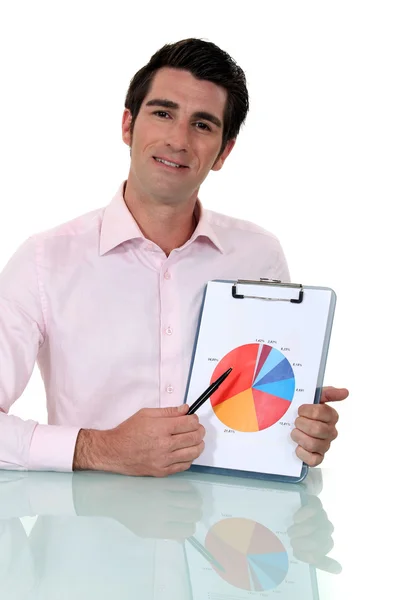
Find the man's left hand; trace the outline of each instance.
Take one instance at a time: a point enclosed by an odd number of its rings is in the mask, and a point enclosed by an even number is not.
[[[294,428],[291,434],[292,439],[298,444],[296,451],[297,456],[303,461],[310,466],[317,466],[323,461],[325,453],[329,450],[332,441],[337,437],[338,433],[336,427],[339,417],[337,411],[325,403],[343,400],[349,395],[349,391],[344,388],[326,387],[322,390],[320,404],[308,404],[300,406]]]

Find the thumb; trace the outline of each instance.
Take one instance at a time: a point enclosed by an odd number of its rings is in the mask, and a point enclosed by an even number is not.
[[[183,404],[177,407],[169,407],[161,408],[149,409],[149,416],[156,418],[163,418],[176,417],[181,416],[186,414],[189,408],[188,404]]]
[[[330,557],[324,556],[318,562],[312,563],[316,568],[327,572],[333,574],[340,574],[342,571],[342,567],[340,563]]]
[[[336,388],[332,386],[322,387],[321,401],[320,399],[320,403],[339,401],[346,399],[349,395],[349,391],[345,388]]]

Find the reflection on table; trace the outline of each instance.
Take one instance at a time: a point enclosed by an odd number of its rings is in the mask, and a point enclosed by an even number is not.
[[[340,565],[326,556],[332,549],[332,527],[318,497],[322,484],[321,470],[313,469],[303,484],[283,484],[221,476],[186,473],[164,479],[134,478],[102,473],[40,473],[0,472],[0,597],[8,599],[100,599],[104,598],[154,600],[223,600],[278,596],[283,600],[316,600],[318,596],[316,568],[339,573]]]

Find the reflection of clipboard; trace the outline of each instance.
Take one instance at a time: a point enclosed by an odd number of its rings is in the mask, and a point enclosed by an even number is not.
[[[336,300],[334,291],[327,288],[284,283],[274,280],[262,279],[258,281],[243,280],[231,281],[215,280],[208,282],[204,294],[184,402],[191,404],[209,384],[230,367],[234,370],[206,403],[197,411],[200,421],[206,428],[205,449],[200,457],[192,465],[191,470],[295,482],[301,481],[307,475],[307,467],[295,454],[296,445],[289,437],[301,404],[319,402],[321,393]]]
[[[293,486],[287,483],[254,481],[249,485],[242,484],[237,480],[227,478],[225,483],[211,474],[198,475],[203,478],[191,481],[203,498],[203,506],[212,506],[211,514],[204,515],[202,521],[198,523],[195,534],[185,542],[185,555],[191,590],[191,600],[232,598],[243,600],[256,592],[261,598],[277,591],[286,600],[319,600],[316,570],[314,566],[299,561],[294,555],[287,530],[292,526],[296,512],[307,503],[307,493],[302,486]]]

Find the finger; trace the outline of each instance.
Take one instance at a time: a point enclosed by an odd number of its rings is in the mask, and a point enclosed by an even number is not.
[[[323,461],[324,457],[322,454],[309,452],[300,446],[296,447],[296,455],[306,464],[312,467],[318,466]]]
[[[291,539],[290,542],[294,552],[297,556],[309,554],[307,562],[313,562],[326,555],[333,549],[334,545],[332,537],[324,533],[317,533],[312,536],[301,538]]]
[[[200,428],[199,419],[195,413],[194,415],[186,415],[179,417],[171,419],[165,420],[165,424],[167,428],[167,432],[172,435],[181,434],[196,431]]]
[[[168,460],[170,465],[177,463],[184,462],[189,462],[191,463],[200,456],[204,449],[204,440],[200,444],[186,448],[174,451],[169,455]]]
[[[332,386],[327,386],[322,388],[321,398],[320,402],[324,403],[327,402],[332,402],[341,401],[345,399],[349,396],[349,390],[345,388],[336,388]]]
[[[313,518],[316,515],[322,514],[326,517],[326,513],[324,509],[321,501],[318,497],[310,494],[307,498],[307,503],[303,506],[297,510],[293,517],[293,523],[298,524]]]
[[[328,423],[333,423],[335,426],[339,419],[338,412],[332,407],[325,404],[304,404],[299,407],[298,411],[298,415],[302,417],[308,418],[316,421],[320,421]]]
[[[336,427],[333,424],[314,420],[302,417],[298,417],[295,421],[295,427],[300,431],[312,437],[317,438],[322,440],[326,440],[333,441],[338,435]]]
[[[300,524],[293,524],[288,528],[287,532],[291,540],[300,539],[319,534],[322,532],[327,536],[331,536],[334,531],[333,524],[325,517],[324,519],[322,515],[318,515],[318,516],[308,520]]]
[[[144,489],[145,493],[156,493],[160,491],[166,496],[181,497],[198,495],[197,491],[194,487],[191,482],[181,478],[172,478],[165,482],[161,482],[154,479],[149,478],[144,480],[144,483],[148,484]],[[154,492],[150,489],[154,486]]]
[[[294,557],[298,560],[304,563],[311,565],[317,569],[325,571],[332,574],[339,574],[342,572],[342,568],[339,562],[329,557],[319,555],[318,557],[311,552],[294,552]]]
[[[175,493],[168,492],[162,496],[162,500],[166,505],[180,507],[188,509],[200,509],[203,505],[203,501],[202,496],[195,492],[183,494]]]
[[[177,434],[171,436],[171,451],[175,451],[181,449],[199,445],[202,442],[205,435],[205,428],[201,425],[196,431],[191,431],[187,433]]]
[[[192,463],[191,461],[186,461],[188,462],[179,462],[172,464],[167,468],[163,471],[165,475],[170,475],[185,471],[190,468],[190,467]]]
[[[190,460],[185,462],[177,463],[169,463],[168,465],[153,469],[150,475],[157,478],[163,478],[168,476],[174,474],[185,471],[185,470],[189,469],[192,463]]]
[[[313,564],[317,569],[325,571],[332,574],[340,574],[342,571],[342,567],[339,562],[329,557],[325,556],[315,562],[305,561],[303,562],[308,562],[308,564]]]
[[[320,439],[312,437],[306,434],[298,429],[294,429],[291,434],[291,437],[296,443],[307,451],[313,453],[317,453],[323,455],[329,450],[330,446],[330,440]]]
[[[157,418],[169,418],[182,416],[186,415],[189,408],[187,404],[183,404],[177,407],[153,408],[147,408],[141,409],[141,413],[148,417]]]
[[[166,507],[166,512],[164,510],[165,520],[171,522],[178,522],[195,523],[202,519],[203,514],[202,507],[190,508],[172,505]]]

